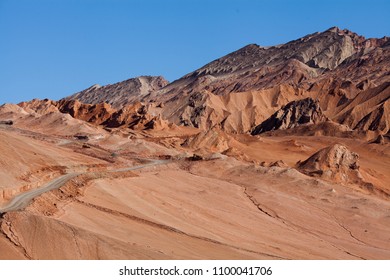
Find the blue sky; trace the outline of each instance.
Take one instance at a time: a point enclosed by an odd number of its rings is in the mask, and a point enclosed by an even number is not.
[[[96,83],[103,85],[142,75],[162,75],[171,82],[213,60],[251,43],[267,46],[283,43],[317,31],[323,31],[333,26],[349,29],[367,37],[381,37],[390,35],[390,0],[352,1],[332,0],[328,1],[236,0],[78,0],[0,0],[0,104],[7,102],[16,103],[37,98],[48,98],[56,100],[86,88]]]

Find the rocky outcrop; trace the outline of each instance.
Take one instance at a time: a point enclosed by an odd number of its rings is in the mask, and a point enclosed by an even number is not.
[[[81,123],[87,122],[89,126],[96,128],[96,125],[100,125],[106,128],[115,128],[122,127],[137,130],[157,130],[167,128],[169,123],[163,119],[159,115],[149,111],[150,107],[140,102],[136,102],[125,106],[120,109],[114,109],[111,105],[106,103],[90,104],[83,103],[78,100],[67,100],[63,99],[59,101],[43,100],[34,99],[28,102],[23,102],[17,105],[11,106],[4,106],[0,107],[0,118],[10,118],[11,122],[14,119],[20,123],[22,112],[26,115],[24,118],[26,123],[31,126],[55,126],[61,130],[61,125],[66,126],[70,123],[73,126],[82,127]],[[82,134],[88,131],[81,129],[77,129],[73,132]]]
[[[117,110],[107,103],[91,104],[86,104],[82,103],[77,100],[61,100],[57,104],[61,112],[70,114],[72,117],[109,128],[125,127],[133,129],[150,129],[159,126],[160,123],[163,127],[163,120],[159,120],[159,117],[155,117],[149,114],[147,106],[139,102],[125,106]]]
[[[9,126],[13,125],[13,121],[11,120],[0,120],[0,125],[11,125]]]
[[[213,128],[207,131],[203,131],[199,133],[193,137],[186,140],[182,145],[183,147],[190,148],[194,150],[201,149],[206,149],[215,152],[221,152],[225,151],[229,149],[229,142],[232,138],[218,128]]]
[[[389,135],[385,135],[379,134],[375,139],[369,142],[369,143],[383,145],[387,143],[389,143],[389,139],[390,137]]]
[[[57,107],[56,106],[56,102],[48,99],[44,99],[42,100],[38,99],[34,99],[28,102],[22,102],[18,104],[21,108],[22,108],[27,112],[32,113],[36,113],[40,115],[42,115],[50,113],[54,113],[59,111]]]
[[[320,177],[326,180],[330,180],[338,182],[362,183],[362,177],[359,171],[359,166],[358,161],[359,157],[357,153],[352,152],[345,146],[339,144],[335,144],[320,150],[304,161],[297,164],[297,169],[301,172],[310,176]]]
[[[291,102],[284,106],[270,117],[260,124],[253,129],[251,133],[253,135],[255,135],[269,131],[281,129],[285,129],[294,128],[301,125],[308,124],[315,124],[327,121],[328,119],[323,113],[319,105],[319,102],[314,100],[310,98],[300,100]]]
[[[96,105],[90,104],[85,104],[77,100],[61,100],[56,104],[60,112],[71,115],[74,118],[86,121],[92,123],[97,124],[101,124],[108,120],[114,113],[116,111],[109,104],[105,103],[95,104]]]

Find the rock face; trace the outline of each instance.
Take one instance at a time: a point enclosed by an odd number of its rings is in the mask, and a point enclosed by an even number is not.
[[[56,102],[48,99],[41,100],[39,99],[34,99],[28,102],[22,102],[18,104],[21,108],[22,108],[27,112],[32,113],[36,113],[41,115],[58,112],[58,108],[56,106]]]
[[[162,119],[160,115],[150,111],[150,106],[140,102],[136,102],[117,109],[107,103],[89,104],[83,103],[78,100],[69,100],[63,99],[59,101],[45,100],[34,99],[28,102],[22,102],[17,105],[11,104],[7,104],[0,106],[0,124],[4,123],[3,119],[7,120],[7,124],[16,123],[21,127],[30,128],[46,128],[53,131],[54,127],[58,134],[64,134],[67,130],[60,126],[66,126],[72,131],[72,135],[77,133],[86,134],[93,134],[99,130],[101,132],[105,130],[97,126],[101,125],[105,128],[129,128],[135,130],[161,130],[169,128],[169,124],[166,120]]]
[[[108,103],[116,108],[120,108],[133,102],[142,100],[153,92],[162,88],[168,84],[167,80],[160,76],[141,76],[110,85],[102,86],[98,85],[94,85],[87,89],[66,98],[68,100],[72,100],[77,99],[83,103],[96,104],[104,102]]]
[[[388,133],[390,129],[390,82],[386,82],[380,86],[371,88],[361,92],[356,98],[352,100],[345,105],[341,105],[340,111],[335,115],[334,120],[339,123],[347,125],[351,128],[356,130],[365,131],[371,130],[372,131],[376,131],[382,134]]]
[[[341,182],[349,182],[356,183],[361,182],[362,178],[359,169],[358,158],[360,157],[356,153],[349,151],[347,147],[339,144],[335,144],[320,150],[306,160],[297,164],[298,170],[310,176],[319,177],[323,178],[323,179]]]
[[[13,121],[11,120],[0,120],[0,125],[13,125]]]
[[[229,149],[229,145],[228,143],[231,137],[230,137],[218,128],[214,128],[207,131],[203,131],[199,133],[195,136],[191,138],[186,140],[182,145],[182,146],[190,148],[196,148],[201,147],[201,148],[210,150],[214,152],[223,152]]]
[[[56,104],[59,109],[60,113],[66,113],[70,115],[74,118],[83,120],[92,123],[96,124],[100,124],[104,122],[110,118],[115,111],[109,104],[105,103],[95,104],[96,105],[89,104],[85,104],[77,100],[68,101],[66,100],[61,100]]]
[[[384,136],[380,134],[376,139],[371,142],[372,143],[383,145],[386,143],[385,137]]]
[[[390,130],[390,101],[388,100],[376,108],[376,109],[372,111],[359,121],[355,128],[361,130],[370,130],[377,131],[381,132],[385,134],[389,132]]]
[[[75,118],[99,125],[102,125],[109,128],[126,127],[133,129],[147,129],[161,127],[165,122],[158,116],[152,116],[148,111],[147,106],[139,102],[124,106],[120,109],[114,109],[111,105],[106,103],[90,104],[85,104],[75,100],[62,100],[57,103],[60,112],[69,114]]]
[[[294,128],[301,125],[308,124],[316,124],[327,121],[328,119],[323,113],[319,105],[319,102],[314,100],[310,98],[300,100],[291,102],[284,106],[276,112],[269,118],[254,128],[254,129],[250,134],[255,135],[269,131],[280,129],[285,129]]]

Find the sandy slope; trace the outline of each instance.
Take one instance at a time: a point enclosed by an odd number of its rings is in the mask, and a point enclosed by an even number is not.
[[[390,202],[349,188],[308,177],[292,169],[255,167],[251,164],[243,164],[234,160],[219,160],[206,162],[176,164],[141,172],[135,177],[103,178],[87,182],[79,195],[53,198],[53,194],[46,194],[41,200],[56,202],[56,210],[48,215],[39,200],[26,211],[7,214],[5,220],[10,221],[13,234],[18,236],[17,240],[30,258],[111,259],[155,258],[160,259],[249,259],[386,259],[390,257]],[[32,228],[34,233],[24,231],[27,226]],[[48,241],[52,246],[45,246]]]
[[[2,152],[12,155],[8,160],[3,159],[2,183],[8,182],[15,193],[22,190],[17,186],[23,185],[19,172],[29,172],[28,180],[35,178],[39,184],[51,177],[38,168],[61,164],[63,172],[80,168],[94,168],[96,173],[76,177],[59,190],[44,194],[35,200],[26,210],[4,214],[1,219],[0,258],[66,259],[390,259],[390,205],[389,198],[355,184],[331,182],[306,176],[293,168],[298,160],[304,160],[319,150],[334,143],[340,143],[359,154],[360,171],[364,180],[373,183],[376,190],[389,191],[390,144],[373,144],[365,140],[320,136],[266,136],[230,135],[218,130],[197,134],[193,131],[171,129],[165,137],[159,132],[144,134],[113,133],[108,137],[91,139],[82,141],[35,133],[20,129],[2,128],[0,135]],[[172,164],[124,173],[104,172],[124,165],[134,155],[153,157],[165,156],[173,157]],[[182,159],[182,154],[199,153],[206,158],[218,158],[214,160],[189,161]],[[283,160],[282,167],[268,167],[278,160]]]

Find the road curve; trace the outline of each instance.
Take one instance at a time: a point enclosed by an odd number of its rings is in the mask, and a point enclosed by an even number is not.
[[[0,209],[1,214],[8,212],[20,210],[26,207],[30,203],[32,199],[46,192],[59,188],[72,179],[77,176],[83,174],[94,173],[93,171],[91,172],[69,173],[56,178],[41,187],[37,189],[30,190],[15,196],[6,206]],[[150,163],[129,167],[111,170],[108,170],[108,172],[123,172],[140,169],[152,166],[158,165],[165,164],[169,162],[168,160],[152,160]]]

